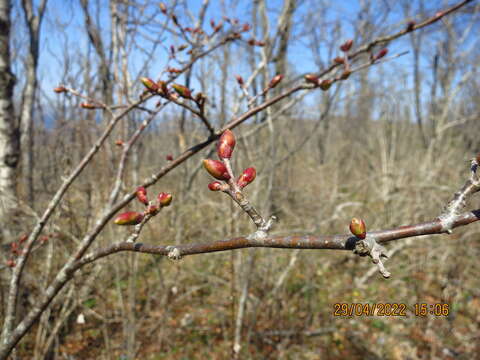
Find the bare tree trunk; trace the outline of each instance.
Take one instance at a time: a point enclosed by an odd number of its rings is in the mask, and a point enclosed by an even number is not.
[[[9,45],[10,37],[10,14],[11,4],[9,0],[0,0],[0,218],[2,222],[1,234],[3,242],[7,238],[11,236],[12,213],[15,206],[16,186],[16,169],[19,159],[20,154],[19,139],[19,130],[14,117],[13,96],[13,88],[15,83],[15,79],[10,68],[10,49]]]
[[[34,165],[33,150],[34,141],[33,134],[33,124],[34,106],[37,84],[37,72],[39,53],[39,43],[41,22],[43,17],[47,0],[43,0],[38,8],[38,15],[35,15],[32,0],[22,0],[22,7],[29,34],[29,50],[26,59],[25,70],[26,68],[26,83],[23,90],[22,101],[20,112],[21,140],[22,152],[22,170],[26,185],[27,200],[31,207],[34,203],[34,192],[33,169]]]

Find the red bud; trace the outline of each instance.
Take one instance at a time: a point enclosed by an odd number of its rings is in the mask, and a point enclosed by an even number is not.
[[[141,186],[139,187],[138,187],[136,192],[136,196],[139,202],[143,203],[144,205],[148,205],[147,191],[146,191],[145,187]]]
[[[340,64],[344,64],[345,62],[345,58],[343,57],[336,57],[334,60],[335,63]]]
[[[96,105],[91,103],[84,102],[83,101],[80,105],[81,108],[91,110],[99,108],[100,107]]]
[[[173,67],[168,67],[167,70],[168,72],[173,73],[181,73],[181,70]]]
[[[282,80],[284,76],[280,74],[279,74],[272,78],[272,79],[269,84],[269,88],[275,88]]]
[[[203,159],[203,164],[208,173],[215,178],[219,180],[229,180],[230,176],[227,171],[226,167],[223,162],[217,160],[207,159]]]
[[[192,99],[191,90],[186,87],[182,85],[176,84],[172,84],[173,89],[182,97],[188,99]]]
[[[241,86],[245,85],[244,84],[244,81],[242,77],[239,75],[235,75],[235,77],[237,81],[237,83]]]
[[[152,79],[145,77],[141,77],[140,80],[145,87],[152,92],[157,92],[157,91],[159,88],[158,84],[153,81]]]
[[[251,26],[247,23],[245,23],[242,28],[242,31],[245,32],[250,30],[251,28]]]
[[[346,70],[341,74],[340,78],[341,80],[345,80],[348,79],[349,75],[350,77],[351,72],[350,70]]]
[[[11,253],[15,255],[19,255],[19,243],[17,242],[12,242],[10,245],[11,249]]]
[[[12,259],[8,259],[6,262],[6,266],[12,268],[16,266],[16,262]]]
[[[360,239],[365,239],[366,235],[366,227],[365,223],[362,219],[354,218],[353,218],[349,226],[351,233]]]
[[[173,156],[170,154],[169,153],[166,157],[166,160],[169,161],[173,161]]]
[[[154,215],[158,214],[159,210],[160,210],[158,206],[156,205],[149,205],[148,210],[147,208],[147,213],[153,215],[154,217]]]
[[[27,240],[28,239],[28,235],[26,234],[22,234],[19,239],[19,243],[21,244]]]
[[[128,211],[130,212],[125,212],[118,215],[114,221],[115,224],[120,225],[136,225],[140,223],[143,219],[144,215],[138,212],[132,211]]]
[[[312,74],[308,74],[304,76],[305,80],[309,83],[311,83],[317,86],[319,85],[319,78],[316,76]]]
[[[243,188],[252,182],[256,177],[256,171],[254,167],[250,167],[250,168],[245,169],[238,179],[237,180],[237,185],[241,188]]]
[[[217,144],[217,153],[220,159],[221,158],[231,158],[232,153],[234,149],[236,142],[235,137],[232,131],[227,129],[222,134]]]
[[[220,182],[216,181],[213,182],[208,184],[208,188],[212,191],[220,191],[222,187],[222,184]]]
[[[172,201],[173,198],[171,194],[170,193],[162,192],[158,194],[158,201],[161,207],[164,207],[169,206]]]
[[[321,89],[325,91],[329,89],[330,88],[332,84],[332,80],[328,79],[324,79],[326,80],[322,80],[319,85]]]
[[[115,143],[116,146],[122,146],[124,145],[124,141],[122,140],[116,140]]]
[[[382,49],[374,56],[374,61],[376,61],[382,58],[386,55],[387,55],[388,51],[387,47]]]
[[[63,93],[67,92],[67,89],[63,86],[58,86],[60,87],[55,87],[54,90],[55,93]]]
[[[344,52],[348,52],[351,48],[353,44],[353,40],[351,39],[350,39],[346,41],[340,46],[340,50]]]

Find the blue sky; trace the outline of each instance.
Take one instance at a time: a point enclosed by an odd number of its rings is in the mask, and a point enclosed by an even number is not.
[[[47,93],[55,86],[61,83],[69,84],[69,76],[76,74],[79,70],[78,66],[87,52],[88,46],[88,41],[85,30],[83,13],[78,0],[49,0],[47,11],[42,30],[39,75],[42,89]],[[304,21],[333,24],[337,19],[342,25],[342,39],[355,38],[353,25],[358,18],[361,2],[353,0],[329,2],[328,10],[324,13],[320,13],[314,8],[301,3],[297,13],[296,24],[300,25]],[[317,70],[313,58],[308,47],[309,43],[308,34],[300,34],[301,26],[294,28],[294,36],[296,40],[290,44],[289,61],[296,72],[308,72]],[[225,12],[232,17],[238,18],[241,22],[250,21],[251,1],[236,1],[237,6],[230,6],[226,9],[222,9],[220,0],[212,0],[206,17],[207,23],[212,18],[218,21]],[[401,29],[404,25],[402,11],[398,3],[392,1],[392,10],[387,18],[379,20],[375,27],[382,34],[390,33]],[[409,54],[386,65],[381,65],[387,73],[394,74],[401,72],[408,74],[410,81],[412,72],[411,68],[412,56]],[[99,1],[101,5],[98,18],[102,28],[102,37],[108,45],[110,23],[108,12],[108,0]],[[164,50],[159,49],[153,62],[149,68],[149,74],[143,74],[154,78],[165,67],[167,57]],[[281,8],[282,0],[268,0],[267,5],[272,29],[276,22],[276,18]],[[410,50],[408,38],[390,44],[389,49],[392,53]],[[143,55],[138,53],[131,57],[131,70],[134,75],[143,61]],[[192,13],[197,13],[202,1],[189,0],[185,2]],[[439,6],[438,1],[428,2],[426,6],[428,14],[432,14]],[[24,32],[15,32],[16,44],[25,44],[26,37]],[[64,73],[65,53],[69,54],[69,60],[73,65],[68,73]],[[172,44],[180,44],[169,37],[165,35],[161,42],[167,48]],[[17,26],[21,24],[17,1],[17,7],[14,13],[14,21]],[[158,2],[150,2],[150,7],[145,16],[157,9]],[[181,6],[177,13],[184,25],[185,19]],[[139,44],[148,48],[150,44],[145,40],[139,40]],[[21,67],[15,66],[16,73],[21,73]],[[93,50],[90,48],[92,58],[95,58]],[[413,1],[413,7],[417,7],[417,1]],[[172,1],[165,1],[168,7]],[[424,46],[429,44],[428,38]],[[156,36],[152,30],[151,36]],[[161,13],[157,18],[162,19]],[[326,50],[322,49],[323,56]],[[206,25],[207,30],[211,27]]]

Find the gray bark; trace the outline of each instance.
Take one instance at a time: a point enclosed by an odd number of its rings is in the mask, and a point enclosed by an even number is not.
[[[2,225],[1,230],[2,242],[12,235],[13,213],[16,202],[16,169],[19,159],[20,152],[19,141],[19,130],[14,117],[13,96],[13,89],[15,82],[15,78],[11,71],[10,62],[10,16],[11,4],[10,0],[0,0],[0,217]]]
[[[38,8],[38,15],[35,15],[32,0],[22,0],[22,7],[29,34],[29,50],[27,54],[25,68],[26,82],[22,96],[22,103],[20,111],[21,136],[22,156],[22,170],[26,185],[27,198],[30,206],[34,205],[34,182],[33,178],[34,174],[34,165],[33,148],[34,144],[33,129],[34,106],[37,84],[37,72],[39,53],[39,48],[40,28],[47,0],[43,0]]]

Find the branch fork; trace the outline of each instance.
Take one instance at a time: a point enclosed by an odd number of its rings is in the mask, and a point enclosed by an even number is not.
[[[369,256],[372,258],[372,262],[377,265],[379,271],[384,278],[389,278],[392,274],[384,267],[381,257],[388,258],[388,256],[386,252],[386,248],[378,243],[373,236],[367,235],[365,239],[361,239],[356,241],[353,251],[354,254],[364,257],[365,256]]]
[[[468,197],[479,191],[480,191],[480,179],[477,173],[477,170],[480,164],[480,153],[474,158],[472,159],[470,168],[471,172],[470,178],[465,183],[461,189],[455,193],[453,198],[446,206],[442,214],[438,218],[442,226],[443,231],[451,234],[456,219],[465,208]]]

